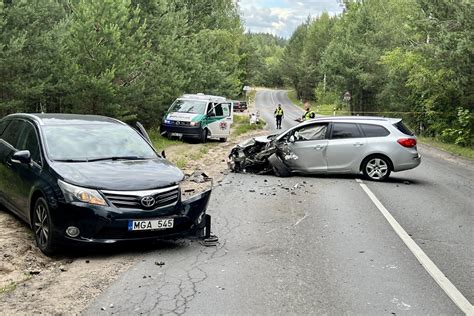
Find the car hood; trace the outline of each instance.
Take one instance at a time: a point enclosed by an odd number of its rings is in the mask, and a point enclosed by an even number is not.
[[[60,162],[54,162],[50,165],[57,174],[67,182],[76,185],[90,188],[112,190],[144,190],[164,187],[178,183],[184,178],[182,171],[165,159],[157,158],[158,159],[138,160],[128,160],[106,161],[70,163]]]

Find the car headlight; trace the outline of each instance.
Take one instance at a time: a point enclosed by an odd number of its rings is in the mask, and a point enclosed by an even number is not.
[[[96,205],[103,205],[101,206],[108,205],[104,199],[97,190],[79,187],[65,182],[58,179],[58,184],[64,195],[67,202],[81,202]]]
[[[173,123],[172,122],[172,121],[167,119],[166,120],[165,118],[164,123],[168,125]]]
[[[200,126],[200,122],[190,122],[190,126]]]

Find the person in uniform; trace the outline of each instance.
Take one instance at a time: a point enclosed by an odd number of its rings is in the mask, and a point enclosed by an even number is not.
[[[274,115],[276,119],[276,127],[277,129],[281,129],[281,124],[284,114],[284,112],[281,106],[281,104],[278,104],[278,107],[275,109],[274,114]]]
[[[313,119],[317,116],[315,116],[315,112],[311,110],[311,107],[308,101],[306,101],[304,105],[305,105],[305,110],[307,111],[303,114],[302,119],[303,121],[311,119]]]

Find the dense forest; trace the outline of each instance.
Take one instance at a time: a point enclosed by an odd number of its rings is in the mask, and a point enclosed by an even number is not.
[[[139,120],[150,127],[157,126],[165,109],[179,94],[200,92],[238,98],[244,85],[294,88],[299,99],[313,100],[319,105],[329,105],[345,113],[404,117],[418,132],[465,146],[473,144],[473,115],[474,89],[473,82],[474,20],[472,2],[465,0],[346,0],[343,14],[335,16],[323,14],[315,18],[309,18],[297,28],[288,40],[268,34],[245,33],[236,0],[0,0],[0,117],[12,112],[69,112],[102,114],[130,121]]]
[[[288,84],[296,90],[299,99],[315,100],[317,104],[333,104],[342,112],[361,114],[403,117],[420,133],[465,146],[473,145],[473,123],[474,91],[473,80],[474,26],[473,6],[471,1],[455,0],[400,0],[396,1],[366,0],[362,1],[346,1],[346,9],[343,14],[335,17],[324,14],[314,19],[310,19],[298,27],[290,38],[281,61],[281,70]]]

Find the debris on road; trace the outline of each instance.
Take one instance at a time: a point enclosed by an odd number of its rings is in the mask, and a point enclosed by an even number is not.
[[[165,262],[161,261],[155,261],[155,265],[160,266],[160,267],[165,265]]]

